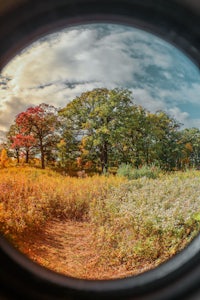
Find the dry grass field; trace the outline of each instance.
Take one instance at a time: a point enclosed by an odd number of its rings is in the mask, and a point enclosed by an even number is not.
[[[117,176],[96,175],[92,177],[79,178],[64,176],[50,170],[43,170],[27,167],[11,167],[0,170],[0,224],[1,232],[21,251],[38,263],[57,272],[74,277],[90,279],[104,279],[124,277],[137,274],[155,267],[175,254],[185,247],[199,232],[200,224],[200,171],[175,172],[171,174],[162,174],[156,179],[144,177],[138,179],[130,180]]]

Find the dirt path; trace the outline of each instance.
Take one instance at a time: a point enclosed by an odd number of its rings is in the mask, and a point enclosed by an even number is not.
[[[52,270],[72,277],[88,279],[109,279],[129,276],[135,273],[138,273],[138,270],[127,270],[124,265],[112,266],[108,266],[110,265],[102,262],[102,253],[94,245],[94,230],[91,224],[84,222],[78,222],[66,220],[61,221],[56,219],[48,222],[44,228],[40,231],[29,233],[20,237],[18,241],[19,249],[33,260],[42,265]],[[147,265],[144,269],[139,272],[145,271]]]

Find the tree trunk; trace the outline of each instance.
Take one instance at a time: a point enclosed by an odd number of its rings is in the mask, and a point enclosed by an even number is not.
[[[45,169],[45,161],[44,152],[42,148],[41,155],[41,165],[42,169]]]
[[[109,171],[108,170],[108,143],[106,142],[105,141],[102,147],[101,160],[102,173],[105,172]]]
[[[41,159],[41,168],[44,169],[45,169],[45,158],[44,147],[41,139],[40,141],[40,145]]]
[[[16,149],[16,153],[17,163],[19,164],[20,161],[19,156],[19,149]]]
[[[138,149],[136,149],[135,159],[135,163],[134,164],[137,169],[139,169],[140,162],[139,153]]]
[[[26,150],[26,158],[25,163],[27,163],[28,165],[29,159],[29,150]]]

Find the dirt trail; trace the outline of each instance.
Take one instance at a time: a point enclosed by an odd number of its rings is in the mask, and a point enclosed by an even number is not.
[[[138,270],[127,270],[125,266],[123,265],[114,266],[101,262],[102,252],[95,248],[93,236],[94,236],[94,230],[92,224],[84,222],[78,222],[66,220],[56,220],[49,221],[44,228],[40,231],[29,233],[20,237],[18,241],[19,249],[33,260],[42,265],[52,270],[72,277],[88,279],[109,279],[129,276],[134,273],[138,273]]]

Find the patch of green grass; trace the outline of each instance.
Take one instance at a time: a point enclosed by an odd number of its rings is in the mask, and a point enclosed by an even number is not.
[[[134,168],[129,164],[121,164],[117,171],[117,175],[120,176],[125,177],[129,179],[138,179],[144,177],[154,179],[158,178],[160,176],[161,172],[160,168],[154,165],[150,166],[143,165],[143,166],[137,169],[138,168]]]

